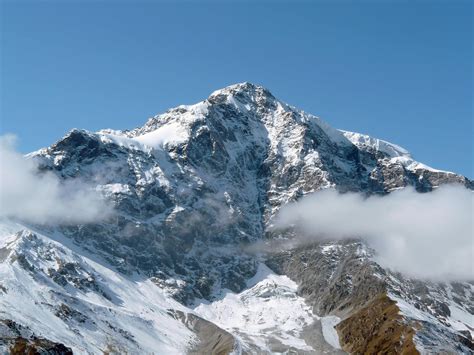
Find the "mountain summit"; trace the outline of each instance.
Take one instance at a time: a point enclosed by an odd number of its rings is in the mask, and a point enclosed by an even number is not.
[[[414,353],[421,351],[470,351],[472,344],[468,319],[472,311],[472,288],[469,283],[441,284],[409,279],[384,269],[373,260],[373,252],[361,241],[319,243],[277,252],[254,251],[261,241],[291,238],[292,231],[277,232],[270,228],[280,207],[314,191],[331,187],[340,191],[384,195],[409,185],[424,193],[446,183],[457,183],[473,189],[473,182],[457,174],[433,169],[416,161],[400,146],[364,135],[335,129],[320,119],[277,100],[266,88],[243,82],[214,92],[205,100],[193,105],[182,105],[149,119],[143,126],[129,130],[106,129],[96,132],[74,129],[56,143],[26,156],[37,163],[39,172],[51,171],[63,182],[85,181],[115,208],[111,218],[91,224],[32,226],[20,221],[3,221],[0,249],[0,296],[0,335],[4,337],[4,350],[24,344],[33,348],[64,347],[78,353],[120,352],[145,353],[268,353],[291,351],[306,354],[328,352],[373,353],[387,351]]]

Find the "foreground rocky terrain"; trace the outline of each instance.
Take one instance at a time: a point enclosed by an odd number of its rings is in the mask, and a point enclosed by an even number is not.
[[[74,129],[55,144],[26,156],[37,164],[38,174],[53,173],[62,181],[81,181],[102,196],[113,209],[111,216],[89,224],[33,224],[11,218],[2,220],[0,231],[0,348],[7,353],[23,353],[28,349],[51,354],[84,353],[155,353],[160,354],[297,353],[301,354],[340,353],[471,353],[474,309],[473,282],[439,283],[412,279],[381,267],[374,260],[374,251],[358,239],[289,246],[285,243],[274,245],[274,240],[294,240],[298,231],[271,229],[279,208],[310,193],[325,188],[382,195],[410,185],[423,194],[443,184],[456,183],[473,190],[474,182],[457,174],[436,170],[415,161],[404,148],[360,134],[333,129],[320,119],[280,102],[267,89],[244,82],[216,91],[204,101],[190,106],[180,106],[148,120],[143,127],[125,131],[105,130],[96,132]]]

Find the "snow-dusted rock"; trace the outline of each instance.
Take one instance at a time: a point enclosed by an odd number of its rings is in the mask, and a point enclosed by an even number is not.
[[[109,129],[93,132],[75,129],[51,146],[29,154],[28,158],[38,162],[39,171],[50,171],[63,180],[79,179],[89,184],[114,206],[115,214],[107,220],[85,225],[21,227],[25,232],[6,234],[1,243],[6,243],[0,254],[2,277],[1,286],[8,290],[0,299],[2,310],[9,309],[9,318],[24,326],[34,324],[34,332],[79,351],[95,352],[102,349],[108,338],[121,339],[112,345],[133,351],[159,349],[181,352],[196,348],[189,345],[199,336],[189,324],[202,325],[201,329],[210,329],[195,317],[207,318],[237,338],[234,344],[229,340],[218,345],[235,350],[295,349],[320,352],[332,349],[324,339],[318,316],[332,316],[346,306],[362,306],[369,296],[385,290],[393,291],[401,281],[381,281],[378,275],[383,272],[363,253],[364,247],[357,243],[351,246],[329,245],[309,250],[312,260],[293,260],[272,256],[269,263],[298,283],[281,284],[283,276],[273,276],[250,286],[247,281],[260,270],[262,258],[252,251],[252,243],[275,235],[267,229],[281,206],[319,189],[334,187],[341,191],[360,191],[370,194],[384,194],[405,186],[413,186],[423,193],[444,183],[457,182],[473,189],[473,182],[462,176],[433,169],[415,161],[406,150],[393,144],[356,133],[336,130],[320,119],[279,101],[266,88],[243,82],[217,91],[200,103],[177,107],[149,119],[142,127],[121,131]],[[271,342],[258,343],[259,325],[272,320],[267,317],[260,319],[248,305],[265,305],[264,311],[272,312],[272,302],[299,310],[287,316],[292,329],[283,329],[281,318],[273,319]],[[457,316],[445,317],[448,332],[463,331],[466,304],[453,303],[442,301]],[[236,326],[219,316],[230,301],[238,314]],[[185,314],[195,312],[173,300],[190,305],[197,299],[203,300],[192,321],[184,322]],[[414,290],[401,298],[413,305]],[[433,291],[425,295],[429,299],[441,299]],[[215,299],[223,290],[227,290],[227,296]],[[332,345],[337,343],[325,327]],[[308,312],[304,301],[313,307]],[[437,315],[433,324],[441,321]]]

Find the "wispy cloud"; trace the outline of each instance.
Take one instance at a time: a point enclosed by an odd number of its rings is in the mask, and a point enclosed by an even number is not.
[[[99,194],[90,186],[76,179],[64,182],[51,172],[39,172],[37,165],[33,160],[24,157],[14,149],[16,137],[12,135],[0,136],[0,217],[17,218],[27,222],[36,223],[68,224],[75,223],[87,223],[105,219],[111,212],[111,207],[106,204]]]
[[[410,188],[395,191],[385,196],[372,196],[367,198],[360,194],[352,193],[341,194],[334,190],[324,190],[305,197],[300,201],[283,207],[276,219],[276,227],[294,226],[300,231],[303,239],[315,240],[352,238],[356,237],[364,239],[377,253],[376,260],[384,266],[411,276],[439,280],[453,280],[474,279],[473,202],[473,193],[464,187],[456,185],[445,185],[429,193],[419,193]]]

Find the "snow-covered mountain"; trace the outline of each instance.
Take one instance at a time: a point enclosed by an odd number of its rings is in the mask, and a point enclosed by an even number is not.
[[[269,228],[280,207],[316,190],[333,187],[342,192],[356,191],[381,195],[409,185],[424,193],[442,184],[454,182],[473,189],[473,181],[454,173],[436,170],[415,161],[405,148],[363,135],[334,129],[322,120],[279,101],[267,89],[245,82],[213,92],[206,100],[192,106],[180,106],[148,120],[143,127],[121,131],[107,129],[97,132],[74,129],[53,145],[26,156],[37,163],[39,173],[50,171],[64,181],[78,179],[89,184],[114,207],[115,214],[101,222],[77,225],[30,225],[20,220],[2,222],[0,232],[0,335],[4,352],[31,347],[57,353],[203,353],[309,353],[439,352],[470,353],[473,348],[472,339],[474,302],[473,283],[439,284],[407,278],[383,269],[372,259],[372,251],[360,241],[324,243],[268,252],[254,246],[266,239],[291,237],[292,231],[279,232]]]

